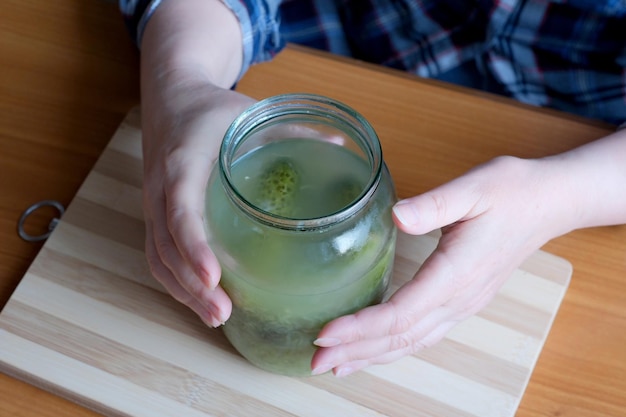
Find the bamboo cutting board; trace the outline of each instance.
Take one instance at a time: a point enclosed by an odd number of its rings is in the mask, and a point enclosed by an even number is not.
[[[141,208],[142,165],[138,110],[131,112],[124,121],[0,315],[0,370],[110,416],[272,416],[366,416],[508,417],[514,415],[569,282],[572,268],[567,261],[539,250],[517,270],[486,309],[454,328],[441,343],[419,354],[390,364],[372,367],[340,380],[330,375],[308,378],[292,378],[269,374],[250,365],[231,348],[220,331],[205,327],[192,313],[169,297],[150,275],[143,253],[144,233]],[[408,280],[437,243],[437,234],[419,237],[399,236],[393,285],[397,287]]]

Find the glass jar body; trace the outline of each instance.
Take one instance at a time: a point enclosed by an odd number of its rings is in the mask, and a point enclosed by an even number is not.
[[[222,267],[221,284],[233,301],[233,312],[222,329],[232,345],[253,364],[272,372],[295,376],[310,375],[310,362],[316,348],[313,343],[322,327],[333,319],[382,301],[391,279],[395,249],[396,231],[389,212],[396,198],[393,183],[381,157],[376,136],[368,137],[367,141],[351,138],[357,134],[333,119],[342,115],[334,113],[330,119],[317,119],[303,131],[302,126],[312,117],[305,112],[319,100],[326,102],[330,99],[300,95],[276,97],[269,103],[260,102],[256,106],[273,105],[271,117],[258,119],[249,130],[239,131],[235,127],[243,122],[239,118],[227,133],[247,140],[246,135],[263,136],[260,142],[248,148],[241,143],[230,150],[226,144],[208,182],[205,219],[209,243]],[[277,214],[263,209],[252,196],[259,187],[258,177],[263,175],[263,167],[272,166],[274,159],[289,162],[297,174],[296,195],[306,202],[288,201],[301,209]],[[343,192],[346,174],[359,185],[350,198],[336,198],[335,194]],[[338,139],[337,132],[329,135],[328,125],[333,125],[351,141],[362,141],[356,146]],[[286,110],[275,104],[299,102],[284,120]],[[306,191],[324,183],[322,187],[308,195]],[[272,125],[273,132],[269,135],[263,125]],[[315,110],[324,114],[328,109],[323,107]],[[243,120],[249,120],[251,116],[244,113]],[[349,118],[349,126],[356,122]]]

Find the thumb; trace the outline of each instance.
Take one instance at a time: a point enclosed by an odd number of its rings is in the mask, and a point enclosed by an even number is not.
[[[424,234],[448,225],[474,217],[485,210],[480,208],[481,195],[478,191],[477,184],[465,177],[461,177],[439,187],[420,195],[398,201],[393,208],[393,219],[399,229],[409,234],[417,235]]]

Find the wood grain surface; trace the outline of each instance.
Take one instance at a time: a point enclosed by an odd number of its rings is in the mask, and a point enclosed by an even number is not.
[[[41,242],[31,243],[21,240],[16,233],[19,215],[33,203],[45,199],[56,199],[67,207],[129,109],[139,101],[138,53],[130,41],[115,3],[98,0],[28,0],[0,0],[0,211],[0,309],[4,306],[42,246]],[[0,373],[0,416],[75,417],[93,417],[99,415],[67,400]],[[27,224],[28,230],[35,233],[46,230],[53,211],[41,210],[31,216]]]
[[[0,28],[0,220],[0,308],[4,306],[43,245],[24,242],[17,236],[16,225],[21,211],[36,201],[52,198],[68,205],[128,110],[138,104],[137,52],[127,36],[114,2],[75,0],[3,0]],[[552,154],[601,137],[614,128],[600,123],[542,109],[533,109],[512,101],[409,76],[401,73],[290,46],[271,63],[253,67],[238,85],[238,90],[257,98],[289,91],[304,91],[330,95],[355,107],[373,123],[384,143],[386,160],[393,170],[401,197],[427,190],[496,155],[505,154],[533,157]],[[573,278],[515,417],[624,417],[626,409],[626,226],[579,230],[549,242],[544,249],[573,263]],[[0,372],[0,415],[28,417],[96,417],[97,413]],[[45,229],[51,213],[42,211],[31,218],[33,231]]]
[[[373,367],[343,380],[329,375],[307,378],[287,378],[256,369],[234,352],[219,330],[209,329],[162,290],[148,271],[143,250],[144,232],[141,208],[142,163],[139,112],[134,110],[124,122],[75,196],[62,220],[44,246],[0,316],[0,370],[50,390],[104,414],[118,416],[226,415],[231,416],[444,416],[513,417],[571,277],[570,263],[542,251],[532,256],[511,278],[485,311],[457,326],[439,345],[420,354],[386,365]],[[400,236],[392,289],[408,281],[437,243],[437,234],[418,237]]]

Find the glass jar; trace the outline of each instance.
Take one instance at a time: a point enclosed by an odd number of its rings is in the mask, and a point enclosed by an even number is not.
[[[353,109],[329,98],[313,95],[289,94],[272,97],[257,103],[241,114],[227,130],[221,146],[219,158],[207,185],[205,221],[209,243],[222,267],[221,284],[233,302],[232,314],[223,327],[224,334],[240,354],[259,367],[275,373],[296,376],[311,375],[310,363],[316,348],[313,342],[324,325],[335,318],[355,312],[369,305],[381,302],[390,282],[395,251],[396,229],[392,221],[391,208],[396,200],[394,186],[383,160],[381,146],[371,125]]]

